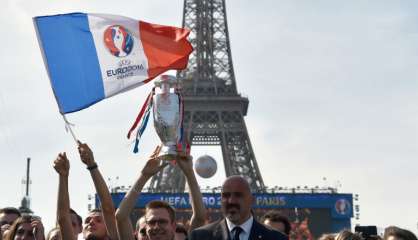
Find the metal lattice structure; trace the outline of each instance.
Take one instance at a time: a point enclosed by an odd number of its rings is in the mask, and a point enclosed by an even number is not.
[[[248,107],[248,99],[238,94],[236,84],[232,61],[224,0],[184,0],[183,27],[191,29],[190,40],[195,50],[191,55],[187,69],[178,72],[177,76],[181,83],[184,100],[185,112],[184,121],[187,138],[192,145],[221,145],[226,176],[237,175],[244,176],[249,182],[253,191],[264,191],[265,187],[255,157],[244,120]],[[150,188],[151,192],[184,192],[185,184],[184,176],[178,168],[171,165],[152,178]]]

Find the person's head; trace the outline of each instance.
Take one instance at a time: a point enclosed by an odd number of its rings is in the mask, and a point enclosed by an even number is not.
[[[135,233],[136,231],[136,236],[138,240],[146,240],[148,239],[146,233],[146,220],[145,216],[141,216],[143,217],[139,218],[136,224]]]
[[[187,239],[188,234],[186,229],[184,225],[179,223],[176,224],[175,236],[175,240],[183,240]]]
[[[251,206],[253,202],[253,197],[251,193],[250,187],[247,181],[243,177],[239,176],[231,176],[226,179],[222,186],[221,199],[221,209],[223,214],[228,220],[237,225],[239,225],[246,221],[251,215]]]
[[[13,207],[8,207],[0,209],[0,226],[1,230],[0,234],[3,235],[6,230],[10,228],[10,227],[17,218],[21,216],[21,214],[19,210]]]
[[[324,233],[326,234],[322,234],[318,240],[334,240],[336,235],[334,234],[328,233]]]
[[[82,232],[83,228],[82,224],[82,220],[81,216],[77,214],[77,212],[72,209],[70,209],[70,214],[72,226],[74,235],[76,235],[75,236],[77,240],[78,234],[80,234]]]
[[[286,217],[282,215],[278,211],[274,210],[269,210],[262,218],[262,222],[266,225],[287,235],[289,235],[291,230],[291,225],[287,217]]]
[[[342,230],[335,236],[335,240],[364,240],[362,236],[358,233],[352,233],[351,231],[347,230]]]
[[[6,240],[33,240],[35,239],[33,231],[32,224],[31,224],[33,219],[32,216],[28,215],[23,215],[15,220],[13,224],[11,226],[9,230],[6,235]]]
[[[147,204],[145,210],[146,230],[148,239],[153,240],[173,240],[174,238],[176,228],[175,217],[175,211],[167,202],[161,201],[155,200],[157,201],[152,201]]]
[[[47,235],[46,240],[62,240],[62,239],[59,227],[54,227],[56,228],[53,228],[49,231]]]
[[[385,228],[384,236],[384,240],[417,240],[417,236],[415,234],[408,230],[393,226],[392,226]]]
[[[107,231],[102,214],[101,210],[97,209],[95,209],[91,211],[90,212],[84,221],[83,236],[84,239],[89,240],[95,240],[106,239],[107,237]]]

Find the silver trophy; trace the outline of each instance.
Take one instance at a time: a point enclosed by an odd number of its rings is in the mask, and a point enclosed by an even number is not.
[[[177,83],[176,77],[169,75],[161,75],[159,79],[155,81],[156,91],[153,97],[153,108],[154,126],[159,137],[163,145],[159,154],[158,158],[162,160],[176,160],[178,155],[177,148],[177,141],[179,136],[181,120],[180,105],[179,95],[173,91]]]

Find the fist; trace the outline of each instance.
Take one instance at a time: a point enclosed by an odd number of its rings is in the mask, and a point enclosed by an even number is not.
[[[55,161],[54,162],[54,168],[57,172],[57,173],[61,175],[68,176],[69,172],[70,164],[69,166],[69,161],[67,157],[65,152],[61,153],[59,153]]]

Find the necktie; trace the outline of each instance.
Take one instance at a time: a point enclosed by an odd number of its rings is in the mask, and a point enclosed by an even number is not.
[[[237,226],[233,228],[234,234],[233,240],[240,240],[239,236],[240,234],[243,230],[241,227]]]

